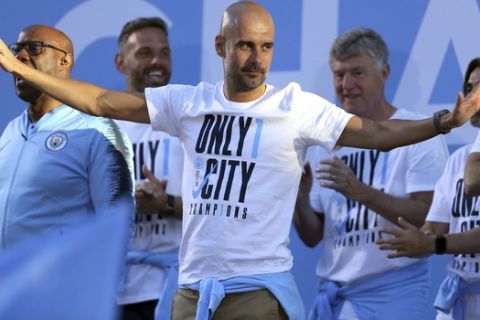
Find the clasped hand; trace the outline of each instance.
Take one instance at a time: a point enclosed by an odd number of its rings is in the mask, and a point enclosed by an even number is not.
[[[142,171],[145,176],[148,179],[139,183],[138,183],[135,190],[136,210],[139,213],[149,214],[154,213],[161,213],[163,209],[167,207],[167,195],[165,191],[166,187],[166,181],[157,179],[153,174],[147,167],[148,166],[142,165]]]

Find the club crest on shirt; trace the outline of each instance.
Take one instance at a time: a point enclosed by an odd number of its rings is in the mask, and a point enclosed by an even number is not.
[[[61,150],[67,145],[68,139],[66,134],[62,132],[55,132],[48,136],[48,137],[45,144],[47,149],[51,150],[52,151],[57,151]]]

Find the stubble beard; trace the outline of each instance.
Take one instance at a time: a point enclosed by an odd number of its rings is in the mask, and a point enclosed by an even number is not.
[[[235,75],[231,77],[233,86],[237,92],[248,92],[256,89],[262,85],[263,85],[266,79],[266,75],[264,74],[257,78],[249,78],[239,73],[236,73]]]

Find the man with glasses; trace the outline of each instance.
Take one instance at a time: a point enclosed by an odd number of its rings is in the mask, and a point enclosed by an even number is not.
[[[43,241],[47,238],[58,238],[59,241],[76,227],[99,215],[128,214],[133,213],[132,153],[129,141],[126,137],[110,119],[93,117],[77,111],[34,88],[25,81],[14,76],[16,95],[29,105],[21,115],[10,122],[0,138],[0,235],[0,251],[11,248],[24,241]],[[73,47],[71,41],[63,32],[47,26],[35,25],[22,30],[17,42],[11,45],[10,49],[21,62],[58,78],[68,79],[73,65]]]
[[[30,41],[28,42],[20,42],[14,43],[9,46],[10,50],[16,55],[24,48],[26,49],[29,54],[35,56],[39,55],[43,52],[45,48],[51,48],[62,52],[65,54],[65,58],[69,54],[68,52],[64,50],[54,46],[46,42],[40,41]]]

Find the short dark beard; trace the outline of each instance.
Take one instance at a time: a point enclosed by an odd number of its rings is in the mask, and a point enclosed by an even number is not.
[[[247,79],[240,73],[236,73],[230,76],[230,84],[233,89],[237,92],[248,92],[256,89],[262,85],[263,85],[266,79],[266,75],[264,74],[263,74],[261,79]]]

